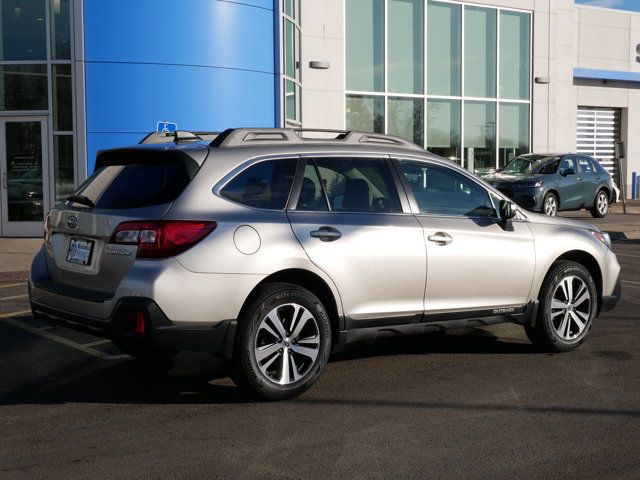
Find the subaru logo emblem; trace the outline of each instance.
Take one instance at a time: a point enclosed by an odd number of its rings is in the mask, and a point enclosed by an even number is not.
[[[67,224],[69,228],[73,229],[77,228],[78,224],[78,220],[77,217],[73,216],[70,216],[67,220]]]

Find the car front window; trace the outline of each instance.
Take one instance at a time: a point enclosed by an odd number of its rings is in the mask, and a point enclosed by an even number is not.
[[[496,212],[487,191],[475,182],[461,174],[449,168],[425,163],[401,162],[403,172],[422,214],[463,216],[472,217],[497,217]]]

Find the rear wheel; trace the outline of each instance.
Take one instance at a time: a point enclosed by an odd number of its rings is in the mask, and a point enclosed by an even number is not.
[[[543,204],[543,214],[550,216],[556,216],[558,211],[558,199],[556,195],[552,193],[548,193],[544,195]]]
[[[278,400],[294,397],[306,390],[317,380],[326,365],[331,347],[331,331],[330,322],[325,308],[316,296],[306,289],[291,284],[277,283],[267,285],[245,312],[240,319],[236,336],[233,360],[233,380],[241,387],[259,398],[270,400]]]
[[[602,218],[606,216],[608,212],[609,202],[609,197],[606,191],[600,190],[597,194],[595,199],[594,204],[590,211],[593,217],[598,218]]]
[[[532,343],[547,350],[559,352],[571,350],[577,347],[586,340],[590,332],[597,310],[597,292],[595,284],[588,270],[583,266],[575,262],[563,261],[555,265],[544,280],[539,297],[540,302],[537,317],[534,325],[525,327],[526,334]]]

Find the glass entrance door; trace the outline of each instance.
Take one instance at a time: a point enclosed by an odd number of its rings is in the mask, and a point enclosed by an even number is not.
[[[43,216],[49,209],[48,175],[47,146],[45,140],[47,136],[46,117],[13,117],[0,119],[0,174],[1,178],[0,201],[1,236],[41,236],[43,229]]]

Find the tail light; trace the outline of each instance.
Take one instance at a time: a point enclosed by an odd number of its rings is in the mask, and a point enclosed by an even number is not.
[[[113,232],[110,243],[117,244],[138,245],[137,258],[167,258],[182,253],[196,244],[209,234],[217,226],[216,222],[204,221],[137,221],[120,223]]]

